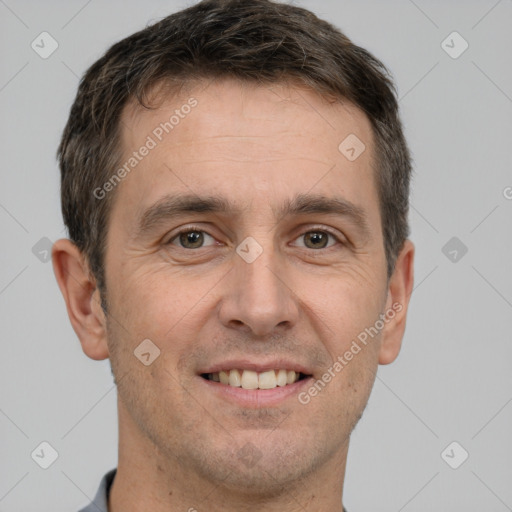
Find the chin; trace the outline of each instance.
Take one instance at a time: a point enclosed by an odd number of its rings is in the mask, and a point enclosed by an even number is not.
[[[197,468],[205,478],[235,493],[269,498],[283,493],[283,487],[290,488],[297,485],[304,478],[325,462],[328,457],[319,446],[315,446],[312,439],[304,439],[297,433],[291,437],[290,432],[281,432],[277,429],[254,432],[244,432],[243,435],[229,437],[223,450],[215,450],[211,445],[201,450],[202,456]]]

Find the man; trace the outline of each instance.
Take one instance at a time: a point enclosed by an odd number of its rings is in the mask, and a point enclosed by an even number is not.
[[[98,360],[109,357],[118,390],[119,466],[106,475],[95,499],[84,511],[281,511],[341,512],[343,486],[350,435],[366,407],[379,364],[390,364],[399,354],[413,282],[414,247],[408,238],[407,212],[411,166],[391,82],[382,64],[327,23],[299,7],[262,0],[204,0],[117,43],[88,70],[80,84],[59,149],[62,178],[62,208],[70,239],[56,241],[52,254],[55,273],[75,332],[87,357]]]

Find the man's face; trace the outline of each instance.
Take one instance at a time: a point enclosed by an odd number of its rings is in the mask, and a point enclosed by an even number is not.
[[[351,346],[352,341],[385,311],[387,295],[386,265],[377,192],[372,166],[373,144],[370,123],[352,104],[329,104],[311,92],[286,86],[260,87],[227,81],[195,88],[187,94],[169,97],[155,110],[126,109],[122,120],[125,161],[151,138],[156,143],[118,186],[110,220],[105,259],[110,359],[118,382],[121,422],[129,423],[143,444],[150,440],[163,460],[230,487],[259,489],[286,484],[328,464],[341,464],[346,454],[349,435],[363,412],[372,387],[379,358],[380,333],[372,339],[306,404],[299,400]],[[181,198],[197,202],[219,198],[232,210],[176,211],[171,203]],[[247,370],[243,383],[272,389],[246,389],[215,381],[220,371]],[[133,353],[146,338],[159,348],[161,355],[146,367]],[[352,133],[366,145],[365,151],[352,162],[338,147]],[[356,207],[351,209],[294,208],[302,196],[304,206],[320,206],[315,200],[336,199]],[[269,370],[294,371],[303,375],[296,383],[284,385],[284,373],[260,375]],[[179,109],[181,114],[169,133],[156,129]],[[182,108],[192,96],[198,103],[191,108]],[[238,384],[235,371],[229,381]]]

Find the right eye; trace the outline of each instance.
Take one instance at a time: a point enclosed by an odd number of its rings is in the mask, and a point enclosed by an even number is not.
[[[189,227],[180,231],[171,239],[166,244],[178,245],[179,243],[179,247],[186,249],[196,249],[204,247],[205,237],[209,237],[211,240],[215,241],[215,239],[210,235],[203,230],[198,229],[191,227]]]

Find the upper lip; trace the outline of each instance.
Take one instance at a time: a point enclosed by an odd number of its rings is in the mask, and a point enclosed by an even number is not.
[[[284,359],[275,359],[264,361],[255,362],[254,360],[244,359],[235,359],[216,363],[199,370],[199,374],[215,373],[234,369],[241,370],[251,370],[259,373],[271,370],[281,369],[290,370],[307,375],[312,374],[312,371],[306,365],[283,358]]]

